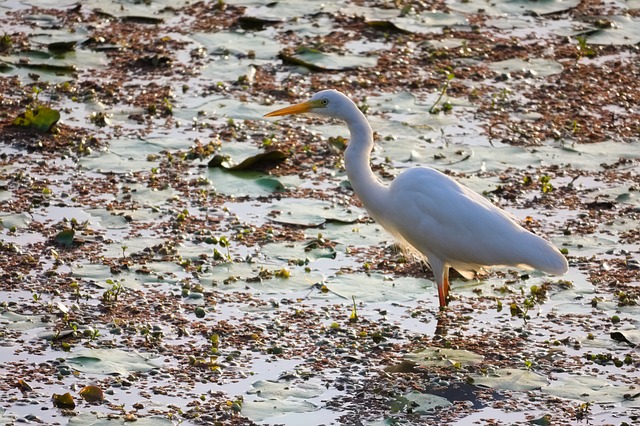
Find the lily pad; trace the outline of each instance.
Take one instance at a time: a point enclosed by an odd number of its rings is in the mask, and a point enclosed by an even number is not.
[[[27,228],[34,218],[28,213],[18,213],[16,214],[4,214],[0,215],[0,228],[10,229],[15,227],[17,229],[22,229]]]
[[[479,364],[484,360],[484,356],[476,354],[470,351],[464,350],[451,349],[434,347],[429,347],[418,352],[409,354],[405,356],[405,360],[415,363],[417,365],[427,367],[459,367]]]
[[[565,11],[575,7],[581,2],[578,0],[544,0],[540,1],[532,0],[508,0],[490,3],[483,0],[447,0],[447,5],[450,9],[464,13],[476,13],[480,11],[489,16],[497,16],[505,14],[512,15],[519,15],[535,13],[535,14],[542,15]]]
[[[243,171],[231,172],[209,167],[206,175],[212,183],[214,189],[216,193],[231,195],[235,197],[248,196],[252,196],[256,197],[269,195],[278,192],[284,191],[289,187],[294,187],[300,184],[300,179],[295,176],[291,177],[286,176],[276,178],[261,172],[247,170]]]
[[[515,58],[493,63],[487,66],[496,73],[512,73],[517,72],[530,71],[534,76],[545,77],[562,73],[563,69],[562,65],[556,61],[547,59],[535,58],[529,58],[525,60],[519,58]]]
[[[23,331],[42,327],[44,325],[41,321],[41,316],[32,316],[22,315],[9,311],[5,311],[0,314],[0,325],[4,328],[8,330],[18,330]]]
[[[313,398],[321,395],[326,391],[326,387],[322,385],[319,381],[305,381],[294,383],[284,380],[279,381],[261,380],[252,384],[252,389],[247,392],[250,394],[255,394],[266,399],[279,399],[283,400],[289,398],[298,398],[302,399],[309,398]]]
[[[305,413],[315,411],[318,407],[314,404],[310,402],[302,400],[267,400],[263,401],[245,401],[242,406],[242,414],[255,422],[260,422],[267,418],[275,416],[282,416],[291,413]]]
[[[539,389],[548,386],[548,379],[545,377],[529,370],[514,369],[509,368],[505,369],[501,369],[494,374],[488,375],[471,375],[475,385],[496,389],[516,391],[527,391]]]
[[[429,280],[409,277],[403,277],[391,279],[381,274],[375,273],[370,274],[360,274],[340,275],[327,279],[325,283],[330,292],[339,295],[346,300],[351,300],[352,295],[359,302],[371,303],[374,302],[405,302],[417,299],[431,296],[435,296],[435,289]],[[433,290],[433,294],[429,293]]]
[[[433,409],[447,407],[453,405],[450,401],[443,397],[435,395],[416,392],[411,392],[407,394],[397,398],[391,402],[391,408],[393,411],[397,411],[409,409],[416,414],[426,414],[435,410]]]
[[[640,43],[640,18],[625,15],[623,16],[611,16],[601,17],[596,20],[596,26],[598,29],[590,33],[587,37],[587,43],[597,45],[628,45],[632,46]]]
[[[120,426],[125,425],[129,425],[133,422],[123,419],[125,418],[114,419],[113,416],[107,413],[91,412],[85,412],[81,411],[70,417],[67,423],[68,426],[112,426],[116,425]],[[148,417],[137,417],[135,421],[135,426],[174,426],[174,422],[166,416],[150,416]]]
[[[281,199],[272,206],[271,220],[275,222],[280,223],[311,227],[317,227],[327,222],[350,223],[354,223],[364,214],[363,210],[356,208],[348,208],[337,206],[325,201],[309,199]]]
[[[161,358],[154,358],[150,355],[145,355],[135,352],[128,352],[118,349],[88,349],[67,358],[67,362],[72,365],[74,369],[83,373],[100,374],[113,374],[126,375],[137,372],[145,372],[159,367],[162,363]]]
[[[542,388],[542,392],[559,397],[563,398],[595,403],[614,403],[623,401],[636,394],[636,398],[640,397],[640,389],[637,388],[633,389],[628,386],[614,385],[604,377],[588,376],[569,376],[560,378],[549,385]]]
[[[292,54],[282,52],[279,57],[283,62],[292,65],[296,65],[305,67],[312,71],[326,71],[349,70],[372,67],[376,65],[377,61],[377,57],[373,56],[344,55],[322,52],[316,49],[305,47],[300,47]]]
[[[426,12],[418,15],[398,16],[385,21],[377,20],[372,20],[367,22],[368,26],[386,31],[397,31],[407,33],[415,33],[419,34],[438,33],[442,32],[443,27],[447,27],[468,25],[468,20],[462,15],[453,13],[433,12]]]

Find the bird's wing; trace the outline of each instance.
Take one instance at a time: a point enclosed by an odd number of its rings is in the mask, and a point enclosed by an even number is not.
[[[414,168],[401,173],[391,184],[389,190],[390,205],[381,222],[393,233],[397,233],[406,241],[428,257],[435,257],[450,265],[457,265],[457,269],[474,270],[481,266],[526,264],[523,254],[528,250],[521,245],[531,245],[530,236],[540,239],[517,224],[507,213],[493,205],[483,197],[436,170],[428,168]]]

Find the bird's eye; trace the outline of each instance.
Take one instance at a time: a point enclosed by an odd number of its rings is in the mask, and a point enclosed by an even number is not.
[[[321,99],[320,102],[322,106],[327,106],[329,102],[327,99]]]

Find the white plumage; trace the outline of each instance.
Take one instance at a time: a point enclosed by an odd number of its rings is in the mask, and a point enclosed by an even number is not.
[[[389,186],[382,184],[373,173],[370,166],[370,154],[373,147],[373,136],[371,128],[364,115],[348,97],[336,90],[326,90],[317,93],[308,101],[269,113],[266,117],[303,113],[310,113],[343,120],[347,125],[352,136],[345,152],[346,171],[353,189],[373,219],[397,239],[425,256],[433,271],[438,288],[440,307],[446,306],[449,287],[449,268],[452,267],[469,279],[481,268],[498,265],[532,268],[558,275],[565,273],[569,269],[565,257],[550,243],[523,228],[506,213],[478,194],[438,171],[427,167],[418,167],[406,170],[396,177]]]

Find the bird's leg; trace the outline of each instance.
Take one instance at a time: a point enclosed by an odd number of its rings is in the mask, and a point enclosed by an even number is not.
[[[440,307],[442,309],[447,306],[448,302],[449,286],[449,267],[445,264],[444,270],[442,274],[442,280],[438,287]]]

